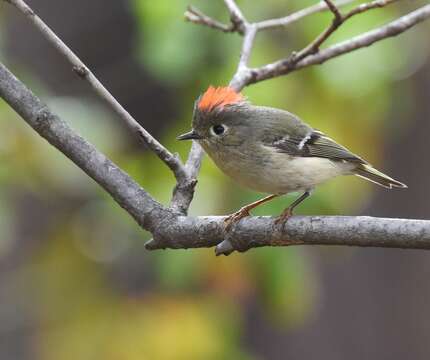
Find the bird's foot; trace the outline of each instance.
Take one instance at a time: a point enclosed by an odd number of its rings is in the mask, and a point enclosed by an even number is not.
[[[228,216],[224,219],[225,230],[227,231],[230,230],[233,225],[238,222],[242,219],[251,215],[247,207],[242,208],[236,212]]]
[[[287,222],[290,217],[292,217],[293,213],[292,209],[289,207],[283,211],[279,217],[275,219],[274,224],[277,226],[282,226]]]

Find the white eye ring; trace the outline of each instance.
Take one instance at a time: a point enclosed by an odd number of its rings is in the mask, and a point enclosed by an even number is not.
[[[222,124],[218,124],[210,127],[210,131],[211,135],[216,136],[221,136],[226,133],[226,132],[228,128],[226,125]]]

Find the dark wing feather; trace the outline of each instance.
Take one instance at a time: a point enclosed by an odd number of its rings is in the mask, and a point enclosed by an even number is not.
[[[293,156],[312,157],[317,157],[326,158],[337,161],[348,161],[366,164],[367,162],[326,136],[321,132],[313,130],[303,137],[301,136],[286,136],[279,140],[274,142],[273,146],[279,150]]]

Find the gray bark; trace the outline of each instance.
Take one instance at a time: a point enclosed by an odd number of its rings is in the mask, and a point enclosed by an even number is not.
[[[153,220],[168,218],[171,212],[164,208],[157,202],[129,176],[98,150],[75,132],[58,116],[52,113],[44,103],[38,98],[0,62],[0,95],[36,132],[64,154],[109,193],[119,205],[125,209],[141,226],[150,231],[156,228],[157,224]]]
[[[164,207],[155,200],[128,175],[75,132],[59,117],[53,113],[22,83],[4,66],[0,64],[0,96],[38,133],[70,159],[109,193],[137,222],[141,227],[154,235],[154,239],[147,244],[147,249],[208,247],[217,245],[217,254],[228,254],[234,250],[245,251],[252,247],[267,246],[284,246],[302,244],[348,245],[426,249],[430,248],[430,220],[382,219],[366,217],[294,217],[283,227],[276,227],[271,218],[258,217],[246,218],[226,233],[222,217],[202,217],[196,218],[184,216],[191,201],[203,152],[195,143],[185,166],[148,133],[136,123],[78,58],[44,23],[23,0],[8,0],[16,6],[72,64],[78,75],[89,81],[95,90],[133,129],[137,129],[160,159],[167,163],[178,179],[171,208]],[[241,55],[237,70],[230,84],[238,90],[251,83],[288,72],[291,66],[296,69],[316,63],[318,56],[328,59],[400,33],[430,16],[430,5],[425,6],[378,29],[312,55],[336,28],[332,25],[311,44],[312,51],[302,50],[302,57],[286,59],[276,66],[270,65],[257,69],[249,69],[248,64],[258,26],[248,22],[233,0],[224,0],[230,13],[233,29],[244,36]],[[338,14],[337,8],[331,2],[331,11]],[[182,175],[178,177],[177,168]]]

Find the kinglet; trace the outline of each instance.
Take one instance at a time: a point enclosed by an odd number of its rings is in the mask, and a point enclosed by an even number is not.
[[[319,131],[314,129],[289,112],[274,108],[252,105],[239,93],[229,87],[209,87],[207,91],[197,99],[194,109],[191,131],[179,136],[178,140],[196,140],[221,170],[240,184],[256,191],[272,194],[260,200],[245,206],[226,219],[227,227],[244,217],[250,215],[249,211],[257,206],[278,196],[292,192],[303,191],[302,195],[286,208],[275,222],[282,223],[291,216],[294,208],[311,194],[312,190],[318,185],[339,175],[356,175],[386,188],[406,188],[406,185],[376,170],[367,162]]]

